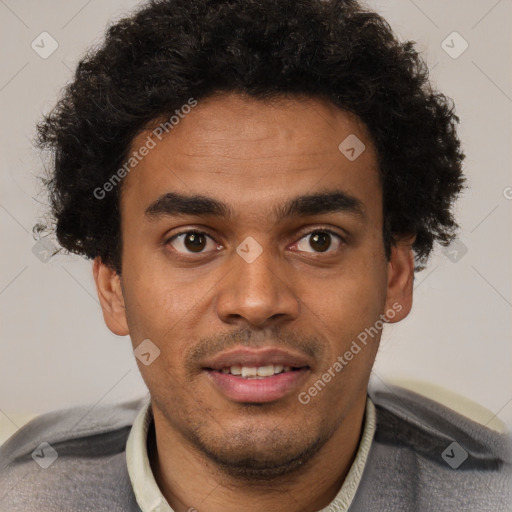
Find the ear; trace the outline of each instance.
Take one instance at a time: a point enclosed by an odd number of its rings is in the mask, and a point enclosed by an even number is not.
[[[94,261],[93,266],[93,274],[96,285],[98,295],[102,309],[104,320],[108,328],[115,334],[120,336],[124,336],[129,334],[124,301],[121,286],[120,277],[115,270],[104,264],[98,256]]]
[[[395,245],[391,249],[390,259],[388,263],[388,277],[386,301],[386,307],[385,311],[392,311],[396,313],[393,317],[389,316],[387,321],[390,323],[395,323],[405,318],[409,313],[412,307],[414,275],[414,254],[412,246],[415,240],[415,236],[397,238]]]

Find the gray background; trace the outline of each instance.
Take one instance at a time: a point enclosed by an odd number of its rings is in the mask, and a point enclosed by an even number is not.
[[[438,89],[454,99],[461,121],[460,134],[466,154],[465,169],[471,186],[456,207],[462,229],[458,243],[450,253],[437,249],[428,267],[417,275],[412,314],[403,322],[386,327],[372,379],[382,384],[392,379],[412,379],[434,383],[481,404],[490,410],[489,421],[496,415],[512,427],[511,286],[511,260],[512,232],[509,220],[512,206],[511,145],[512,86],[510,73],[512,0],[384,0],[367,2],[384,16],[402,39],[416,40],[431,69],[431,76]],[[76,256],[57,256],[45,263],[35,255],[31,228],[45,211],[40,202],[46,200],[35,178],[44,164],[30,144],[36,121],[53,106],[60,88],[71,79],[73,68],[88,47],[100,42],[107,22],[125,14],[139,2],[123,0],[0,0],[2,65],[0,69],[1,140],[0,223],[3,243],[0,288],[1,343],[0,348],[0,420],[16,430],[21,412],[34,414],[79,404],[111,403],[142,395],[146,390],[135,363],[129,338],[116,337],[105,327],[92,278],[91,263]],[[48,52],[50,41],[41,42],[40,33],[47,32],[58,42],[58,49],[44,60],[30,45],[34,40]],[[470,47],[456,58],[466,40]]]

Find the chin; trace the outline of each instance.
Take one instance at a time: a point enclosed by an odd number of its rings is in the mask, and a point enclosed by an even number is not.
[[[275,429],[262,432],[261,425],[230,432],[223,431],[219,437],[214,437],[189,431],[188,440],[193,443],[200,453],[204,456],[226,475],[239,480],[266,481],[292,474],[305,467],[310,460],[314,457],[331,436],[329,435],[311,435],[311,429],[309,432],[285,431]]]

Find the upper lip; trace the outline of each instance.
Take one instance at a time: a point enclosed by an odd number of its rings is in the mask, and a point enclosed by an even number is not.
[[[202,366],[204,368],[216,370],[237,365],[249,367],[255,367],[266,366],[272,364],[300,368],[309,366],[307,358],[301,355],[275,348],[253,349],[241,348],[222,353],[205,362]]]

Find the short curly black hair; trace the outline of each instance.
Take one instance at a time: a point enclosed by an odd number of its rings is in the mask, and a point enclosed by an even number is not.
[[[105,41],[79,62],[73,81],[67,85],[59,102],[38,126],[37,144],[54,156],[49,178],[44,179],[51,200],[51,223],[35,225],[34,232],[55,231],[61,247],[90,258],[99,257],[120,274],[121,270],[119,187],[115,187],[100,201],[94,194],[124,163],[134,137],[156,120],[171,115],[191,98],[200,100],[221,92],[238,92],[260,99],[280,97],[314,97],[326,99],[336,106],[357,115],[367,127],[377,150],[383,191],[383,238],[388,259],[397,234],[413,234],[417,269],[426,262],[436,240],[444,246],[454,239],[457,227],[451,207],[465,185],[461,164],[464,158],[456,132],[457,118],[452,100],[433,89],[428,77],[428,68],[411,41],[400,42],[387,22],[379,15],[354,0],[151,0],[130,16],[108,27]]]

